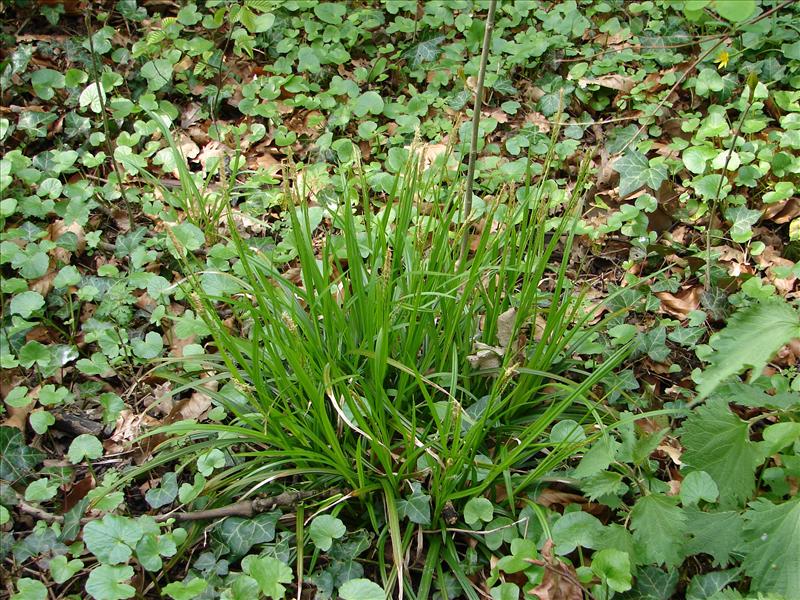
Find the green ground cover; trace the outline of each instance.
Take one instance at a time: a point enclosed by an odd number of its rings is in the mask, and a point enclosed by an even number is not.
[[[470,136],[489,1],[456,0],[172,2],[137,0],[107,2],[3,0],[0,54],[0,368],[0,593],[16,600],[162,598],[326,598],[663,599],[800,598],[800,319],[797,281],[800,276],[800,10],[796,3],[746,0],[499,2],[488,48],[471,210],[463,215]]]

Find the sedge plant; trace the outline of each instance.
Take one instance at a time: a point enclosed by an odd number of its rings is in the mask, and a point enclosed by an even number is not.
[[[222,423],[179,422],[158,430],[169,437],[153,464],[190,460],[214,447],[226,452],[228,465],[207,481],[205,492],[218,505],[288,489],[334,491],[317,509],[332,505],[376,534],[377,578],[401,596],[426,598],[441,563],[456,576],[468,597],[477,597],[458,562],[464,548],[447,531],[450,512],[458,513],[468,500],[503,488],[510,511],[532,486],[578,450],[574,444],[551,444],[546,433],[563,417],[584,419],[596,404],[592,391],[626,354],[624,347],[589,373],[573,357],[578,345],[601,324],[589,328],[582,295],[569,283],[566,268],[589,161],[584,161],[572,192],[549,233],[544,226],[553,208],[546,183],[553,150],[544,158],[544,173],[535,185],[529,176],[524,187],[489,202],[480,229],[462,217],[460,181],[445,169],[425,169],[412,157],[385,197],[375,200],[362,170],[343,175],[337,206],[328,208],[325,236],[312,232],[307,201],[289,196],[286,214],[298,256],[291,273],[229,228],[238,263],[232,273],[214,275],[229,278],[237,293],[216,296],[205,284],[202,269],[187,263],[187,296],[214,336],[202,360],[209,378],[235,386],[237,400],[191,381],[176,392],[196,386],[226,408],[230,418]],[[405,559],[414,538],[423,528],[427,538],[425,568],[409,574]],[[463,236],[469,236],[470,252],[461,260]],[[560,264],[552,264],[556,248],[564,254]]]

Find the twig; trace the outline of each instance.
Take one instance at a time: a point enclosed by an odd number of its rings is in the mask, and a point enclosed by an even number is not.
[[[91,25],[90,15],[90,11],[87,11],[84,16],[84,21],[87,32],[90,53],[92,61],[92,67],[101,113],[107,151],[118,180],[119,190],[124,201],[128,215],[129,221],[132,228],[134,223],[133,212],[128,198],[123,185],[123,173],[115,157],[111,142],[111,133],[108,121],[108,116],[106,112],[105,93],[101,83],[101,75],[95,50],[93,40],[94,31]]]
[[[494,27],[494,17],[498,0],[491,0],[487,16],[482,48],[473,113],[472,131],[469,156],[469,160],[466,184],[465,199],[462,208],[462,220],[465,228],[464,235],[461,242],[460,261],[463,266],[468,251],[469,236],[468,220],[471,213],[475,166],[476,161],[483,88],[492,32]]]
[[[155,517],[156,521],[161,522],[171,519],[178,521],[192,521],[217,519],[234,516],[248,518],[258,514],[279,508],[293,507],[305,499],[320,495],[320,491],[298,491],[294,492],[284,492],[276,496],[270,497],[256,498],[213,509],[204,510],[181,513],[169,513]],[[337,487],[324,492],[325,496],[330,496],[345,492]]]
[[[730,148],[727,153],[718,185],[709,212],[709,221],[706,230],[706,250],[707,254],[706,259],[704,289],[706,293],[710,291],[711,285],[711,267],[712,257],[711,234],[714,215],[716,211],[722,189],[724,184],[729,163],[735,150],[737,141],[748,113],[754,102],[755,87],[758,83],[754,73],[751,73],[746,84],[749,89],[748,103],[740,118],[733,136]]]

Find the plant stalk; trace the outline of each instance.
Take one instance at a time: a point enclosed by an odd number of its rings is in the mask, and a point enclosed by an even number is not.
[[[487,15],[480,62],[473,112],[472,127],[465,197],[462,209],[462,220],[466,230],[461,241],[460,264],[464,265],[467,254],[469,239],[468,219],[471,213],[475,167],[477,156],[477,149],[483,89],[488,58],[494,24],[494,17],[498,0],[491,0]]]

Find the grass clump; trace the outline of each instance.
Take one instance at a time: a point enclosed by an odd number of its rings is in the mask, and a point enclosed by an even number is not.
[[[363,174],[344,179],[336,207],[327,207],[329,229],[322,239],[313,234],[309,204],[297,199],[288,210],[297,257],[293,270],[284,271],[230,228],[239,261],[235,275],[227,275],[240,293],[215,295],[204,284],[204,273],[188,273],[195,307],[213,333],[215,353],[203,355],[206,370],[235,394],[213,394],[233,417],[224,424],[177,423],[161,430],[176,435],[159,461],[189,460],[212,448],[226,452],[226,466],[207,482],[206,489],[221,504],[289,489],[321,492],[320,512],[330,507],[347,521],[372,530],[376,537],[376,576],[387,587],[426,596],[442,559],[470,598],[474,595],[460,562],[463,549],[448,530],[470,499],[486,496],[514,517],[532,486],[577,450],[576,443],[551,441],[546,434],[560,418],[585,419],[595,404],[591,391],[624,356],[623,348],[589,374],[572,355],[591,332],[581,297],[566,279],[566,257],[553,269],[552,262],[556,249],[568,258],[572,242],[570,224],[577,209],[587,168],[585,164],[553,230],[546,234],[550,197],[546,178],[549,156],[541,179],[492,202],[478,228],[462,222],[458,181],[449,181],[446,171],[425,170],[413,159],[380,204],[373,200]],[[406,557],[418,531],[426,532],[424,567],[410,573]],[[464,237],[473,249],[464,260],[459,260]]]

